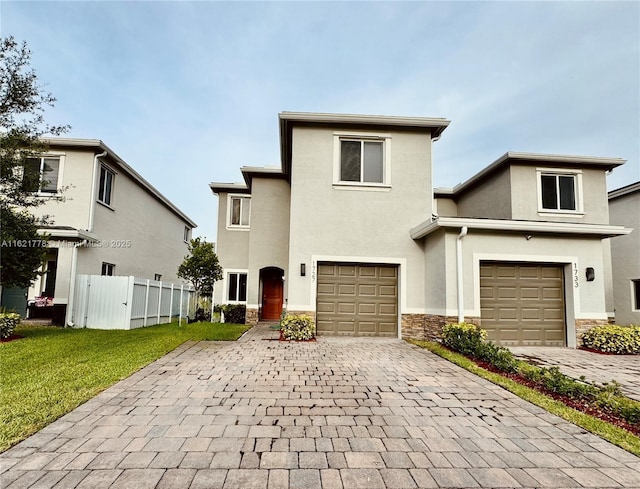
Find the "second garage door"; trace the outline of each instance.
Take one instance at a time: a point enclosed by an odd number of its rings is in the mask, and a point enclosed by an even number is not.
[[[488,331],[489,339],[505,345],[565,346],[565,324],[563,282],[563,267],[554,265],[483,262],[480,267],[480,292],[482,328]]]
[[[317,303],[316,320],[318,334],[362,336],[397,336],[398,312],[398,267],[389,265],[332,263],[320,262],[318,267]]]

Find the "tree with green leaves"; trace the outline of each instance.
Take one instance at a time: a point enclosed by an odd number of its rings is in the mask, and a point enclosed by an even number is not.
[[[39,82],[36,73],[31,67],[31,52],[25,42],[19,43],[12,37],[0,38],[0,211],[2,220],[0,234],[2,258],[0,265],[0,283],[4,286],[28,287],[39,275],[39,270],[46,248],[40,244],[47,238],[37,233],[38,229],[49,222],[47,218],[36,218],[27,210],[45,202],[35,191],[47,184],[45,169],[33,164],[34,160],[47,151],[46,136],[59,136],[68,130],[68,126],[53,126],[45,123],[44,114],[47,107],[52,107],[56,100]],[[58,194],[48,198],[61,200]],[[29,246],[17,246],[25,243]]]
[[[204,241],[200,237],[190,240],[188,248],[190,254],[184,257],[184,262],[179,266],[177,276],[190,282],[196,290],[198,296],[206,296],[212,294],[214,283],[222,279],[223,275],[223,270],[219,262],[213,243]]]

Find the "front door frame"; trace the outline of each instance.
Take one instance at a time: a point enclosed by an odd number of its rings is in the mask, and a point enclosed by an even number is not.
[[[260,320],[279,320],[282,314],[284,298],[284,270],[278,267],[273,266],[271,267],[266,267],[260,270],[259,278],[260,282]],[[279,293],[275,296],[280,298],[276,301],[275,308],[272,312],[271,309],[267,310],[267,314],[265,314],[265,304],[267,300],[266,293],[268,289],[264,283],[268,281],[272,281],[276,286]]]

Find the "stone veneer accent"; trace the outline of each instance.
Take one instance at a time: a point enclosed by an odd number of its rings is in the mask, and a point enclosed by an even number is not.
[[[246,310],[245,320],[245,324],[251,325],[254,326],[258,323],[259,319],[259,316],[258,309],[248,308]]]
[[[458,316],[453,316],[418,314],[402,314],[401,319],[402,339],[435,340],[441,338],[443,328],[447,323],[458,323]],[[465,318],[466,322],[480,324],[480,318],[470,317],[472,318]]]
[[[610,324],[609,320],[599,319],[576,319],[575,321],[576,343],[577,347],[582,345],[582,335],[592,328],[596,326],[602,326]]]

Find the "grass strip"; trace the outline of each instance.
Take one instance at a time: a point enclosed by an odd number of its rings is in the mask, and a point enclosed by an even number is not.
[[[236,340],[250,327],[243,325],[208,323],[196,323],[179,325],[175,323],[130,330],[104,330],[25,326],[16,328],[15,333],[21,335],[23,339],[0,344],[0,407],[0,451],[4,451],[80,405],[115,383],[127,377],[189,340]]]
[[[600,419],[578,411],[536,390],[518,383],[497,373],[491,372],[479,366],[474,362],[463,355],[453,352],[434,342],[413,340],[407,340],[412,344],[425,349],[457,365],[474,374],[506,389],[521,398],[544,409],[549,412],[562,418],[622,448],[635,455],[640,457],[640,438],[627,431]]]

